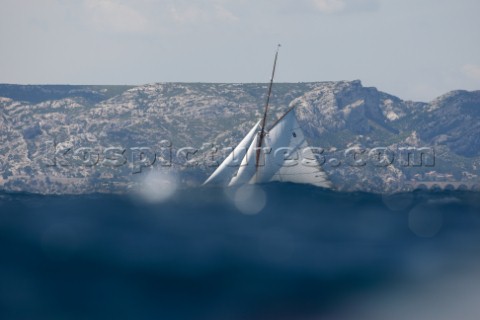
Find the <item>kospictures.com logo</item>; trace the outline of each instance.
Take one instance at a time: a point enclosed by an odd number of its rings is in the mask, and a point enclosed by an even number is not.
[[[133,173],[141,173],[142,169],[154,166],[167,167],[174,165],[190,167],[198,166],[209,167],[218,167],[228,155],[233,152],[233,160],[228,166],[239,167],[249,164],[242,161],[247,151],[246,149],[235,150],[231,147],[225,148],[218,147],[211,144],[204,144],[201,148],[189,147],[174,148],[171,142],[167,140],[159,142],[159,147],[154,148],[148,147],[128,147],[116,146],[104,147],[100,146],[94,147],[75,147],[66,143],[58,144],[52,141],[47,143],[45,153],[41,159],[42,164],[49,167],[62,167],[75,166],[92,167],[96,166],[115,167],[130,166]],[[343,165],[355,167],[373,166],[378,167],[386,167],[395,164],[406,167],[435,167],[435,150],[430,147],[402,147],[394,150],[386,147],[378,147],[369,149],[357,147],[349,148],[342,151],[331,152],[319,147],[309,147],[302,149],[295,149],[288,147],[283,147],[275,149],[263,147],[259,149],[265,155],[258,166],[263,166],[267,157],[279,166],[295,166],[299,165],[308,166],[323,166],[338,167]]]

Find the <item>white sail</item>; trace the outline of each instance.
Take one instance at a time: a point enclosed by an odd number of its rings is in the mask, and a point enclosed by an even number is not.
[[[260,183],[269,182],[282,166],[286,165],[284,159],[284,153],[287,149],[285,148],[290,148],[290,143],[293,126],[293,121],[291,121],[291,116],[292,112],[289,112],[264,136],[264,149],[262,150],[258,168],[257,169],[256,175],[251,182],[254,183]]]
[[[260,134],[258,132],[259,123],[258,122],[242,141],[205,183],[212,183],[232,186],[244,184],[264,183],[275,181],[310,184],[321,187],[328,188],[332,186],[316,157],[306,141],[304,134],[297,121],[294,112],[290,109],[265,136],[258,165],[256,163],[256,153]],[[238,160],[243,156],[240,166],[234,164],[234,158]]]
[[[232,186],[242,184],[246,184],[250,182],[251,178],[255,175],[256,169],[256,150],[258,142],[259,134],[256,134],[247,151],[244,157],[236,175],[232,178],[228,186]]]
[[[226,185],[238,171],[239,165],[240,159],[243,161],[248,148],[252,141],[259,127],[260,121],[255,124],[255,125],[242,140],[238,145],[204,183],[204,185],[212,183],[213,184]]]
[[[312,184],[320,187],[331,188],[331,184],[312,150],[308,145],[303,132],[299,125],[294,112],[291,109],[270,131],[265,138],[265,147],[272,150],[262,155],[264,159],[264,165],[260,165],[257,170],[255,177],[249,182],[253,183],[263,183],[273,181],[277,181]]]

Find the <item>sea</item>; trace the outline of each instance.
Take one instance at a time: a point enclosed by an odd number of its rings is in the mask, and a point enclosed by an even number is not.
[[[125,194],[53,195],[49,196],[20,193],[0,193],[0,319],[306,319],[479,319],[480,308],[480,194],[462,191],[420,191],[396,194],[343,193],[304,185],[273,184],[232,189],[212,188],[173,188],[172,192],[146,195],[141,192]]]

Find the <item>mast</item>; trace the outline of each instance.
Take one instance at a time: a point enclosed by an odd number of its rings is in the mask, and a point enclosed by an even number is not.
[[[281,46],[282,45],[278,44],[277,49],[275,55],[272,73],[270,82],[267,95],[263,118],[261,123],[261,127],[260,136],[258,140],[256,152],[256,169],[258,169],[259,161],[261,153],[261,149],[263,142],[265,134],[265,129],[266,123],[269,104],[272,90],[275,73],[277,61],[279,50]]]

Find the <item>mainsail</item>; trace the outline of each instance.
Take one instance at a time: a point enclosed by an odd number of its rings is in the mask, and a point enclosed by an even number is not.
[[[290,108],[268,131],[266,127],[266,120],[275,72],[279,45],[276,54],[263,117],[249,132],[238,145],[207,180],[203,184],[217,184],[230,186],[278,181],[298,183],[304,183],[326,188],[331,188],[332,186],[321,166],[313,149],[309,147],[295,115],[294,108]]]
[[[265,144],[271,148],[270,153],[264,153],[265,161],[264,165],[260,167],[256,175],[255,182],[262,182],[277,181],[312,184],[320,187],[333,188],[318,159],[317,158],[318,154],[308,144],[301,128],[296,118],[294,110],[290,109],[285,115],[268,133],[265,140]]]

